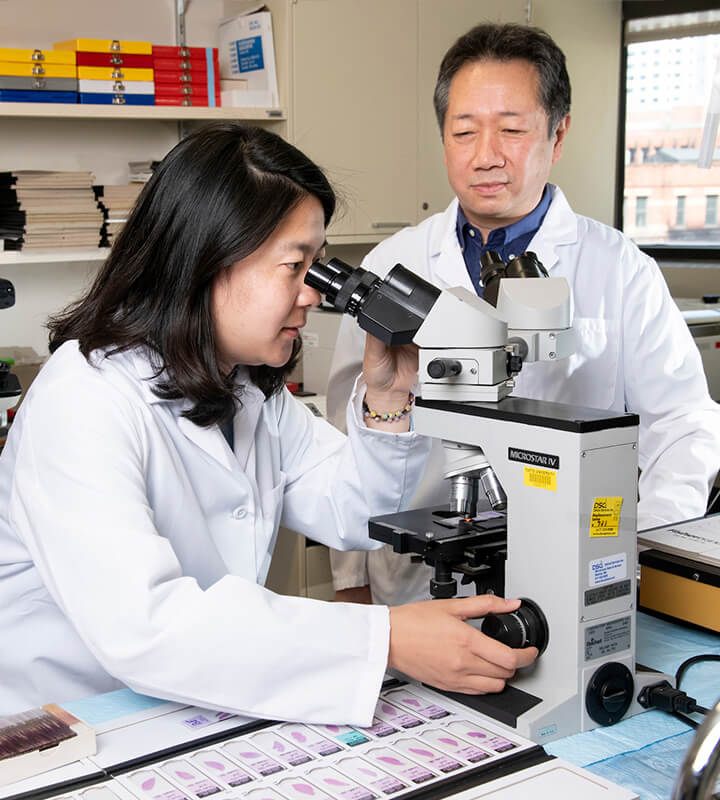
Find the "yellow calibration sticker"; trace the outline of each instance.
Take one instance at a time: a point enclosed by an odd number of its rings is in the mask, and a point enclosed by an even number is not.
[[[623,501],[623,497],[597,497],[594,501],[590,524],[590,537],[603,537],[618,536],[620,516],[621,509]]]
[[[554,470],[549,470],[526,466],[524,469],[524,485],[529,487],[545,489],[555,491],[557,490],[557,472]]]

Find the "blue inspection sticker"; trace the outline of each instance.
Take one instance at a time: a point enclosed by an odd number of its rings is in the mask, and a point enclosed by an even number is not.
[[[235,50],[237,62],[237,71],[241,73],[264,69],[264,62],[261,36],[255,36],[235,41]]]

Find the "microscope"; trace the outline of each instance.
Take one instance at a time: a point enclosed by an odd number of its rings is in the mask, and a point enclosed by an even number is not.
[[[448,694],[539,743],[613,723],[642,709],[636,698],[641,688],[659,676],[635,674],[637,450],[638,416],[511,396],[514,377],[526,362],[564,359],[574,352],[570,290],[565,278],[550,278],[533,253],[525,253],[506,264],[491,251],[482,258],[483,299],[463,287],[440,290],[398,263],[384,279],[336,259],[312,265],[305,280],[339,310],[355,317],[360,327],[389,345],[415,343],[419,348],[419,390],[413,415],[415,431],[443,440],[450,502],[444,507],[418,509],[372,518],[369,522],[370,537],[391,545],[396,552],[414,554],[434,569],[429,588],[433,597],[451,597],[458,591],[454,572],[481,592],[521,598],[523,604],[514,613],[485,616],[480,624],[482,632],[513,647],[537,646],[540,655],[534,664],[519,671],[500,694],[479,696]]]
[[[11,408],[16,404],[21,393],[21,388],[17,377],[10,372],[10,365],[6,362],[0,361],[0,425],[5,424],[5,417],[7,410]],[[14,288],[11,282],[5,279],[0,278],[0,310],[11,307],[15,301],[15,293]]]

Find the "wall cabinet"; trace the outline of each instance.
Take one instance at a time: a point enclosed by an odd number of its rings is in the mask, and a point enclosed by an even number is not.
[[[291,87],[288,117],[292,141],[325,168],[343,200],[343,207],[330,229],[331,243],[376,242],[404,226],[411,225],[444,208],[452,197],[444,170],[441,140],[433,109],[432,96],[438,69],[443,54],[456,38],[481,20],[525,21],[525,0],[391,0],[299,0],[291,4],[292,60],[289,81]]]

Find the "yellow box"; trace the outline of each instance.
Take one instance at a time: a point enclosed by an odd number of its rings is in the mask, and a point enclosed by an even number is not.
[[[126,68],[121,66],[111,67],[97,67],[81,66],[77,68],[78,79],[106,80],[149,81],[153,81],[154,70],[151,68]]]
[[[136,41],[105,39],[98,39],[78,38],[55,43],[53,46],[56,50],[64,50],[109,53],[146,54],[152,54],[152,43],[145,41]]]
[[[11,76],[47,77],[70,78],[76,78],[77,74],[77,69],[75,65],[53,64],[46,64],[42,62],[28,63],[5,61],[0,61],[0,75]]]
[[[49,63],[56,64],[75,65],[75,57],[74,53],[65,51],[33,49],[0,48],[0,61],[5,62],[12,62],[48,64]]]

